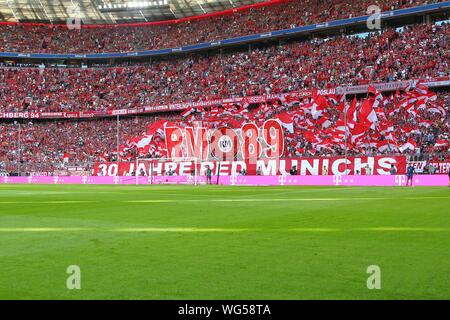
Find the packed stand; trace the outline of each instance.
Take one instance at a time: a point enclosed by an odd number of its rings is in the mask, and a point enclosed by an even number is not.
[[[54,68],[18,68],[0,67],[0,112],[29,111],[99,111],[214,99],[288,92],[304,89],[321,88],[411,79],[425,79],[446,77],[450,75],[449,61],[450,43],[450,25],[421,24],[406,27],[402,30],[387,29],[382,33],[372,34],[366,38],[343,36],[326,39],[317,39],[305,42],[296,42],[245,51],[215,54],[208,56],[200,54],[182,58],[173,57],[147,64],[120,67],[76,69]]]
[[[375,1],[367,0],[356,1],[350,0],[294,0],[268,6],[239,11],[226,15],[177,23],[131,27],[119,26],[73,30],[62,27],[42,26],[0,25],[0,52],[54,53],[92,53],[137,51],[161,48],[179,47],[184,45],[212,41],[281,29],[285,29],[333,20],[348,18],[367,14],[367,8],[371,5],[377,5],[384,11],[438,2],[438,0],[379,0]]]
[[[42,122],[24,121],[20,126],[16,123],[9,122],[0,124],[0,171],[17,172],[18,168],[18,159],[21,159],[21,172],[49,172],[71,166],[90,166],[103,157],[113,160],[112,151],[117,144],[117,125],[115,121],[110,119],[103,119],[90,121],[48,121]],[[120,122],[119,135],[123,139],[139,135],[149,122],[155,121],[155,117],[144,117],[142,118],[123,118]],[[67,162],[63,159],[67,157]]]

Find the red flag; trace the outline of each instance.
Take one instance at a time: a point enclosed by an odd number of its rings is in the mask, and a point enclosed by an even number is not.
[[[400,147],[399,148],[400,152],[402,152],[402,153],[406,150],[410,149],[411,150],[415,150],[416,148],[416,144],[414,140],[410,139],[407,142]]]
[[[443,139],[439,139],[437,140],[436,141],[436,142],[434,146],[439,148],[442,147],[448,147],[449,145],[449,144],[448,140]]]
[[[370,85],[368,87],[368,94],[374,94],[372,95],[377,96],[378,94],[378,92],[374,86]]]
[[[322,117],[318,119],[318,123],[324,128],[326,128],[330,127],[332,123],[331,122],[328,118],[323,116],[324,117]]]
[[[352,142],[353,144],[355,140],[361,137],[366,133],[369,128],[370,127],[365,124],[359,123],[357,123],[351,131],[352,137]]]
[[[361,107],[360,112],[360,119],[365,122],[367,121],[368,122],[373,123],[377,121],[377,117],[376,113],[373,108],[374,100],[373,98],[367,98],[369,99],[365,99]]]
[[[181,117],[185,118],[186,117],[193,113],[194,111],[195,113],[195,108],[191,107],[187,108],[184,112],[181,113]]]
[[[356,96],[355,96],[348,110],[347,111],[346,115],[347,119],[347,123],[349,121],[355,121],[356,119],[355,114],[356,110],[357,102]]]
[[[294,131],[293,122],[293,116],[289,114],[286,112],[285,112],[275,116],[275,118],[279,120],[280,124],[285,128],[291,133],[295,132]]]

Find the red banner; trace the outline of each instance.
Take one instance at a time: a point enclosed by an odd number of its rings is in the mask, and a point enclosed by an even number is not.
[[[0,118],[9,119],[34,119],[41,118],[41,113],[37,112],[0,112]]]
[[[396,169],[398,174],[405,174],[406,170],[406,156],[379,156],[369,157],[365,156],[363,157],[347,157],[294,158],[274,159],[262,159],[252,163],[245,161],[204,161],[197,164],[197,175],[204,175],[208,167],[212,169],[214,175],[239,175],[245,170],[247,175],[257,175],[258,173],[265,176],[280,175],[289,175],[290,170],[295,166],[298,175],[341,175],[345,174],[350,175],[359,174],[384,175],[388,175],[392,164]],[[137,171],[145,175],[149,175],[152,170],[154,175],[166,175],[170,170],[175,175],[190,175],[194,173],[195,163],[192,161],[161,161],[156,159],[152,160],[138,162]],[[99,162],[94,164],[94,170],[93,174],[96,176],[118,176],[133,175],[136,170],[136,162]]]
[[[450,163],[448,162],[444,162],[424,161],[411,161],[407,164],[414,167],[416,173],[423,173],[426,168],[428,168],[428,169],[427,173],[431,173],[429,171],[430,167],[428,166],[432,165],[435,169],[434,173],[437,174],[444,174],[449,172],[450,167]]]
[[[450,169],[450,163],[448,162],[434,162],[430,161],[432,162],[428,162],[428,165],[433,165],[436,170],[435,173],[437,174],[441,174],[448,173]]]

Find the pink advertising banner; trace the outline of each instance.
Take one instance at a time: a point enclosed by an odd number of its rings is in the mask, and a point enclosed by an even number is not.
[[[339,175],[317,176],[235,176],[212,176],[212,184],[226,185],[261,186],[275,186],[279,185],[298,186],[406,186],[406,175]],[[157,184],[192,184],[196,183],[202,185],[206,184],[206,180],[204,176],[194,178],[193,176],[158,176],[152,177],[144,176],[138,177],[122,176],[46,176],[14,177],[6,176],[0,178],[0,184],[76,184],[99,185],[129,185],[138,184],[142,185]],[[413,179],[413,185],[418,186],[448,186],[449,179],[447,175],[438,174],[440,175],[415,175]]]

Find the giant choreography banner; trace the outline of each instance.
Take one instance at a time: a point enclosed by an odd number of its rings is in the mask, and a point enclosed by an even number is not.
[[[211,168],[214,174],[223,176],[238,175],[245,170],[247,175],[275,176],[276,175],[288,175],[291,169],[295,166],[299,175],[355,175],[359,174],[364,175],[368,174],[375,175],[389,175],[392,164],[396,169],[398,174],[405,174],[406,170],[406,156],[364,156],[362,157],[333,157],[299,158],[261,159],[254,162],[244,161],[205,161],[198,163],[191,161],[160,161],[156,159],[151,161],[129,162],[99,162],[94,165],[94,176],[120,176],[133,175],[136,171],[145,175],[152,175],[157,176],[166,175],[170,170],[175,175],[190,175],[194,173],[195,164],[197,166],[196,171],[198,175],[204,175],[208,167]]]

